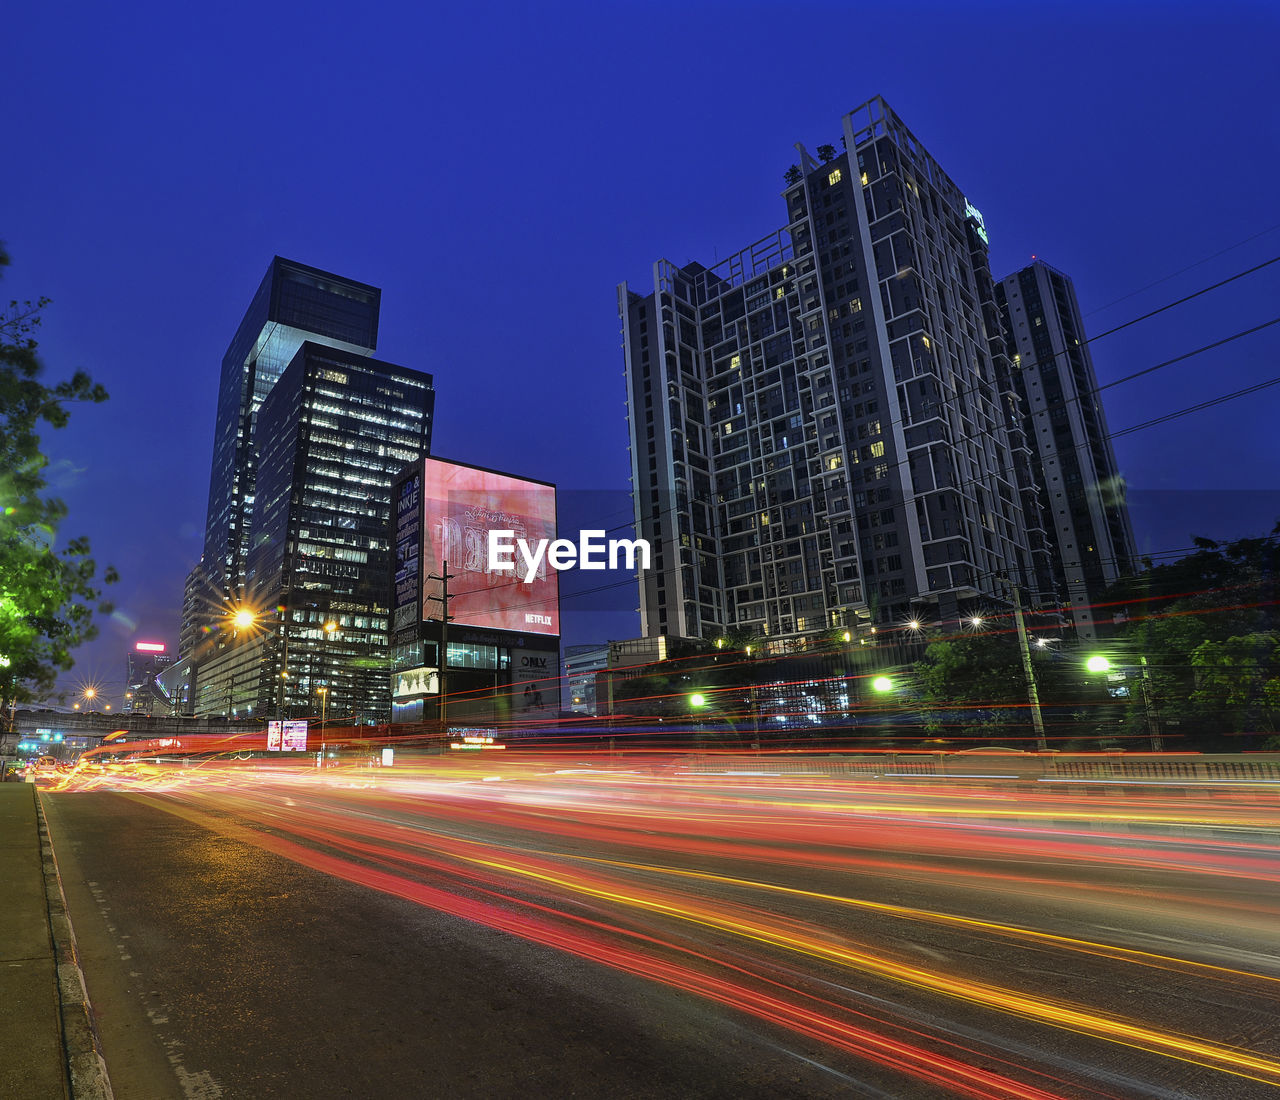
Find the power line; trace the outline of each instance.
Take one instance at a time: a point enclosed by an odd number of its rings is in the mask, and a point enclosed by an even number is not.
[[[1268,388],[1280,384],[1280,375],[1267,381],[1226,394],[1164,415],[1112,433],[1112,438],[1123,436],[1179,418]]]
[[[1118,304],[1166,282],[1199,266],[1270,233],[1280,228],[1280,222],[1273,225],[1173,272],[1151,283],[1125,294],[1120,297],[1091,310],[1083,316],[1089,316]]]

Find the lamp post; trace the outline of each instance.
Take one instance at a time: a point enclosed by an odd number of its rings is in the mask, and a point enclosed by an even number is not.
[[[321,748],[321,766],[323,766],[327,747],[325,739],[325,733],[327,713],[327,704],[329,688],[323,685],[316,689],[321,698],[321,721],[320,726],[322,743]]]
[[[283,617],[284,610],[282,607],[278,635],[281,652],[277,708],[277,718],[284,720],[286,707],[286,691],[288,676],[288,641],[287,624]],[[260,624],[261,615],[249,606],[239,606],[230,615],[230,621],[236,632],[246,632]],[[230,702],[232,685],[228,684],[228,697]]]
[[[1152,751],[1159,752],[1163,751],[1163,739],[1159,730],[1158,719],[1151,694],[1147,659],[1145,655],[1141,655],[1139,680],[1145,721]],[[1088,657],[1085,663],[1086,670],[1093,673],[1109,673],[1113,664],[1105,655],[1095,654]]]

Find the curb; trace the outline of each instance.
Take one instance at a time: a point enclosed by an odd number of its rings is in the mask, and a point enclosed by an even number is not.
[[[72,1100],[114,1100],[90,1005],[74,932],[67,910],[58,867],[47,825],[42,802],[37,791],[36,808],[46,895],[57,972],[62,1034]]]

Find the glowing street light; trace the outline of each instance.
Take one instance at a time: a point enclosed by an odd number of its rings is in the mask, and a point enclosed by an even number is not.
[[[253,611],[247,608],[239,608],[233,614],[231,618],[232,623],[237,630],[244,630],[249,628],[256,622],[257,616]]]
[[[705,695],[701,693],[694,693],[689,696],[689,701],[690,705],[696,708],[707,706],[707,700]]]
[[[974,616],[969,619],[969,624],[975,628],[981,626],[984,620],[979,616]]]
[[[1108,671],[1111,667],[1111,663],[1108,658],[1102,655],[1091,655],[1086,662],[1086,667],[1088,671],[1096,673]]]
[[[894,687],[893,681],[888,676],[880,676],[873,679],[871,686],[877,692],[883,693],[892,691]]]
[[[908,622],[907,626],[912,630],[917,630],[921,629],[921,624],[919,620],[913,619]]]

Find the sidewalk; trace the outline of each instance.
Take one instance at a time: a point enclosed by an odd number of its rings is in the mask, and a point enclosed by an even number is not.
[[[35,784],[11,780],[0,784],[0,1096],[39,1100],[61,1100],[111,1096],[90,1028],[82,977],[75,959],[74,944],[51,856],[47,865],[42,849],[42,823]]]

